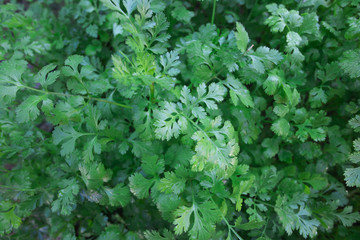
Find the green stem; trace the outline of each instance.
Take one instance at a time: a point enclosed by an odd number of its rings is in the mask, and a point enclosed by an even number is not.
[[[150,99],[151,103],[154,103],[155,99],[154,94],[154,82],[152,82],[152,84],[150,86]]]
[[[216,1],[218,0],[213,0],[213,6],[212,15],[211,24],[214,24],[215,15],[216,7]]]
[[[6,185],[0,185],[0,190],[1,188],[17,191],[23,191],[21,192],[30,191],[39,191],[38,189],[22,188],[11,187]]]
[[[249,21],[253,13],[253,12],[257,5],[258,0],[256,0],[255,3],[251,9],[251,10],[247,18],[247,21]]]
[[[228,228],[229,229],[230,229],[239,240],[243,240],[242,239],[234,229],[232,225],[229,224],[229,223],[224,216],[222,216],[225,223],[227,224]]]
[[[60,96],[67,97],[76,97],[80,95],[78,95],[68,94],[55,92],[45,91],[41,90],[31,87],[23,85],[21,87],[34,91],[38,92],[43,94]],[[115,102],[106,100],[106,99],[90,97],[91,96],[80,96],[86,99],[93,100],[106,103],[115,105],[121,107],[125,108],[132,109],[132,107],[127,105],[122,104]]]
[[[262,200],[253,199],[254,201],[265,205],[269,207],[275,208],[275,206],[271,204],[261,201]]]

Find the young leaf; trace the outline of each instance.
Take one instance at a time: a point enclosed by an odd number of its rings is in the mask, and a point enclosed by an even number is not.
[[[236,25],[236,33],[235,31],[236,43],[238,48],[241,52],[245,52],[246,51],[249,40],[249,36],[244,27],[241,23],[237,22]]]

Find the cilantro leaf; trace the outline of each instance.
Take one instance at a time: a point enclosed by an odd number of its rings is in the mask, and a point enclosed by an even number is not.
[[[63,125],[55,128],[53,132],[53,143],[57,145],[61,143],[61,150],[60,152],[62,156],[67,155],[74,151],[75,147],[76,140],[82,136],[88,134],[77,132],[72,126],[68,125]]]
[[[339,64],[340,66],[344,71],[346,73],[352,78],[356,78],[360,77],[360,50],[358,49],[356,50],[351,50],[344,52],[341,58],[340,57],[340,62]]]
[[[161,179],[157,186],[158,186],[159,190],[163,192],[168,193],[180,194],[185,188],[185,186],[186,180],[177,176],[175,173],[171,172],[165,172],[165,177]]]
[[[129,186],[132,193],[140,199],[147,198],[149,195],[149,190],[152,185],[153,185],[154,181],[153,179],[149,179],[151,180],[144,178],[140,173],[136,173],[130,177],[129,180]]]
[[[239,105],[239,99],[246,107],[250,107],[252,108],[254,107],[254,103],[249,91],[239,80],[235,79],[232,75],[228,75],[226,80],[224,83],[225,86],[229,88],[230,92],[230,96],[232,101],[235,106]]]
[[[271,129],[273,131],[279,136],[286,136],[288,135],[290,130],[290,126],[289,122],[285,119],[284,118],[280,118],[272,124]]]
[[[241,52],[245,52],[249,41],[249,37],[247,32],[246,31],[244,27],[241,23],[237,22],[236,25],[236,33],[235,31],[236,43],[238,48]]]
[[[72,178],[70,179],[65,179],[60,182],[59,185],[61,189],[58,194],[58,198],[52,203],[52,208],[50,209],[54,212],[58,212],[58,211],[63,215],[68,215],[72,212],[76,205],[76,201],[75,197],[79,192],[79,186],[76,180],[77,179]]]
[[[18,122],[22,123],[34,120],[39,116],[40,112],[37,106],[40,102],[46,99],[46,95],[39,96],[33,95],[29,97],[26,100],[20,104],[16,110],[16,114],[17,120]]]
[[[15,229],[19,228],[22,222],[21,218],[15,214],[15,209],[16,205],[8,201],[1,201],[0,204],[0,234],[8,234],[14,229]]]
[[[175,233],[178,235],[189,230],[189,234],[191,238],[202,240],[208,239],[215,230],[215,224],[218,220],[218,219],[221,214],[216,205],[212,202],[208,201],[200,204],[197,204],[195,201],[191,207],[182,206],[177,209],[175,213],[176,217],[174,221],[175,227]],[[190,229],[190,219],[192,215],[194,217],[194,221]]]
[[[111,206],[121,206],[123,207],[127,205],[130,201],[130,191],[128,187],[121,183],[119,184],[118,184],[113,188],[112,189],[108,188],[104,188],[105,191],[109,199],[109,202]]]
[[[229,121],[226,121],[223,125],[220,115],[213,120],[206,118],[201,121],[204,127],[202,128],[198,127],[198,131],[193,134],[192,139],[197,142],[195,148],[196,153],[193,157],[191,161],[192,169],[196,171],[201,171],[205,168],[206,169],[216,169],[221,174],[225,173],[235,166],[237,162],[237,158],[236,157],[239,151],[239,147],[234,137],[235,131],[233,127]]]
[[[304,206],[307,199],[307,197],[303,195],[295,195],[290,199],[287,195],[283,196],[279,195],[276,201],[275,210],[279,217],[280,221],[289,235],[295,230],[299,230],[300,234],[305,238],[309,236],[312,237],[316,235],[317,228],[320,224],[318,220],[314,219],[311,219],[311,212]]]
[[[109,168],[107,171],[102,163],[83,163],[79,165],[79,171],[80,169],[82,179],[86,185],[88,189],[97,189],[102,186],[104,182],[108,182],[111,178],[112,172]]]

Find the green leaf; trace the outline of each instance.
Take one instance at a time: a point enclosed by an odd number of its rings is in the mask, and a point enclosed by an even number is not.
[[[316,13],[317,12],[313,12],[309,13],[306,13],[302,14],[303,18],[303,20],[299,33],[304,34],[308,34],[312,35],[317,38],[321,37],[320,36],[320,31],[319,18]]]
[[[191,20],[194,16],[195,15],[193,11],[190,11],[186,9],[180,1],[175,1],[173,4],[174,9],[171,11],[171,15],[177,20],[184,23],[190,23]]]
[[[327,103],[327,96],[322,88],[314,88],[310,91],[309,100],[312,108],[317,108],[322,106],[322,105]]]
[[[21,218],[16,215],[15,212],[16,204],[14,204],[8,201],[1,201],[0,204],[0,236],[2,235],[11,233],[14,229],[18,229],[20,226],[22,222]]]
[[[357,138],[357,139],[353,141],[353,144],[355,151],[360,151],[360,138]]]
[[[180,194],[183,190],[184,192],[186,180],[182,178],[177,176],[174,172],[165,172],[165,177],[161,179],[157,186],[161,192],[169,193]]]
[[[249,91],[248,90],[239,80],[234,78],[232,75],[228,75],[226,80],[223,84],[228,87],[230,91],[230,96],[232,101],[235,106],[239,105],[239,99],[246,107],[250,107],[252,108],[254,107],[254,103]]]
[[[220,102],[223,101],[226,90],[222,85],[213,83],[209,85],[207,94],[206,91],[206,85],[203,83],[197,87],[197,102],[201,103],[201,102],[205,103],[206,107],[210,109],[217,109],[217,105],[216,102]],[[184,87],[181,93],[181,100],[186,106],[188,102],[193,102],[189,99],[192,98],[187,95],[189,95],[189,91],[187,87]]]
[[[264,221],[253,220],[246,223],[242,224],[241,224],[237,226],[236,227],[242,230],[247,230],[245,231],[256,229],[262,228],[263,227],[265,223]]]
[[[149,230],[144,232],[144,235],[147,240],[173,240],[175,239],[173,235],[169,230],[165,229],[163,232],[163,234],[158,233],[160,232],[154,231],[155,230],[149,231]]]
[[[219,211],[217,206],[212,202],[208,201],[201,204],[194,203],[191,207],[182,206],[178,208],[175,212],[176,218],[174,221],[175,227],[175,233],[178,235],[189,230],[189,235],[192,239],[196,239],[203,240],[207,239],[211,236],[215,229],[215,224],[218,220],[221,215],[220,211]],[[190,219],[192,215],[194,220],[192,224],[190,224]]]
[[[356,222],[360,221],[360,213],[358,212],[353,212],[353,207],[351,206],[346,206],[343,210],[342,212],[335,213],[336,216],[341,222],[345,227],[349,227],[353,225]]]
[[[290,129],[290,125],[288,121],[286,119],[282,118],[280,118],[272,124],[271,129],[273,131],[279,136],[283,136],[286,137],[289,133]]]
[[[120,206],[124,207],[125,206],[130,202],[131,197],[129,188],[122,183],[121,183],[119,184],[118,184],[113,188],[112,189],[108,188],[104,188],[105,192],[107,195],[108,196],[110,205],[113,206],[117,207]]]
[[[18,122],[21,123],[32,121],[36,119],[39,116],[40,112],[37,106],[40,102],[46,99],[46,95],[40,96],[33,95],[29,97],[17,107],[16,112],[16,117]]]
[[[360,19],[358,19],[354,17],[350,17],[348,20],[349,27],[346,32],[345,34],[345,38],[348,39],[353,39],[360,36]]]
[[[7,61],[2,61],[0,64],[0,70],[2,74],[0,76],[0,83],[3,84],[9,83],[7,84],[21,85],[22,77],[27,67],[27,62],[23,60],[9,60]]]
[[[328,183],[327,178],[324,177],[319,174],[313,174],[310,179],[305,180],[302,182],[305,182],[311,185],[315,190],[319,191],[325,189],[328,185]]]
[[[151,180],[144,178],[140,173],[136,173],[130,177],[129,180],[129,184],[131,192],[140,199],[143,199],[148,197],[149,195],[149,190],[152,185],[153,185],[154,181],[153,179],[149,179]]]
[[[175,76],[180,73],[180,71],[177,67],[179,66],[181,62],[179,60],[178,52],[174,51],[170,51],[172,52],[168,52],[164,55],[161,55],[160,58],[160,63],[164,69],[162,70],[170,76]]]
[[[277,104],[274,108],[273,110],[275,114],[279,116],[280,117],[284,117],[289,111],[289,107],[287,105],[283,104]]]
[[[360,152],[355,152],[349,155],[349,160],[354,163],[359,163],[360,161]]]
[[[76,206],[76,201],[75,197],[79,192],[79,186],[76,180],[77,179],[72,178],[70,179],[65,179],[60,182],[59,185],[62,189],[58,192],[58,196],[56,200],[52,203],[52,208],[50,209],[54,212],[58,212],[58,211],[63,215],[69,215],[73,211]]]
[[[54,83],[58,77],[60,73],[59,71],[55,71],[53,70],[57,67],[56,66],[55,64],[51,64],[47,65],[40,70],[35,77],[35,80],[41,84],[42,86],[46,88],[48,86]]]
[[[280,221],[288,234],[291,235],[295,229],[300,231],[299,232],[304,238],[311,237],[315,236],[317,232],[317,228],[320,224],[318,220],[311,218],[311,212],[305,207],[305,203],[308,198],[304,195],[296,194],[291,198],[285,195],[284,196],[278,195],[275,206],[275,210],[279,217]]]
[[[360,187],[360,167],[356,167],[358,168],[347,168],[344,173],[345,177],[345,179],[347,186],[354,187],[354,186],[359,187]]]
[[[154,124],[155,128],[156,126],[155,132],[155,136],[160,139],[163,140],[168,140],[168,141],[173,137],[177,138],[182,132],[186,131],[187,127],[187,122],[186,118],[181,115],[177,108],[176,104],[169,102],[165,102],[163,105],[163,109],[155,113],[156,115],[156,119],[157,119]]]
[[[90,161],[94,160],[94,154],[92,153],[100,154],[101,152],[101,145],[98,140],[97,136],[95,136],[89,141],[85,143],[83,154],[85,162],[86,161]]]
[[[79,66],[83,61],[84,57],[79,55],[72,55],[65,60],[65,65],[67,66],[62,67],[62,72],[67,76],[77,76],[80,74],[79,70]]]
[[[95,190],[99,188],[103,185],[104,182],[108,182],[111,178],[112,172],[109,168],[107,171],[102,163],[83,163],[79,165],[79,171],[80,169],[82,179],[86,185],[88,189],[92,189]]]
[[[282,54],[278,51],[274,49],[270,49],[266,47],[258,47],[256,51],[252,53],[248,53],[247,55],[251,58],[252,62],[249,66],[259,73],[264,73],[266,69],[270,69],[275,65],[276,65],[283,59]]]
[[[269,73],[268,77],[264,83],[263,82],[263,87],[265,92],[270,95],[274,95],[279,86],[281,85],[283,81],[284,81],[282,72],[276,69],[275,69]]]
[[[356,116],[352,118],[349,122],[350,126],[354,129],[355,132],[360,132],[360,115],[356,115]]]
[[[122,235],[121,229],[119,225],[111,225],[106,227],[105,231],[101,232],[100,236],[96,239],[99,240],[116,240],[124,238],[123,233]]]
[[[202,120],[203,128],[198,130],[193,134],[192,138],[196,143],[195,149],[196,153],[193,157],[191,161],[192,169],[196,171],[202,171],[204,168],[209,169],[216,169],[220,174],[225,173],[230,170],[236,165],[237,161],[236,157],[239,151],[239,147],[236,141],[235,136],[235,131],[233,127],[229,121],[226,121],[223,125],[220,115],[213,120],[206,118]]]
[[[107,7],[112,10],[122,12],[120,13],[124,13],[121,8],[120,4],[120,0],[101,0],[102,3]],[[130,1],[128,2],[132,2],[134,1]]]
[[[87,134],[78,132],[71,126],[69,125],[63,125],[55,128],[53,132],[53,143],[57,145],[61,143],[61,150],[60,152],[62,156],[67,155],[73,152],[75,148],[75,143],[78,138]]]
[[[286,39],[288,46],[293,47],[295,47],[299,45],[302,39],[301,38],[299,34],[293,31],[289,31],[286,36]]]
[[[241,23],[237,22],[236,25],[236,30],[235,34],[236,42],[238,48],[241,52],[245,52],[246,51],[249,40],[249,36],[244,27]]]
[[[344,71],[347,74],[352,78],[356,78],[360,77],[360,49],[355,49],[357,50],[351,50],[344,52],[341,58],[340,57],[340,62],[339,64],[340,66]]]
[[[145,173],[152,176],[157,176],[163,172],[164,171],[165,163],[163,159],[159,159],[158,156],[155,155],[151,156],[146,155],[142,157],[142,162],[141,166]]]

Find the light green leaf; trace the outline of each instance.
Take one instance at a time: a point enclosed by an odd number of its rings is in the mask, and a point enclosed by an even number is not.
[[[289,122],[285,119],[284,118],[280,118],[272,124],[271,129],[273,131],[279,136],[284,136],[284,137],[288,135],[289,134],[290,126]]]
[[[154,181],[153,179],[147,180],[149,179],[144,178],[140,173],[136,173],[130,177],[129,180],[129,184],[131,192],[140,199],[143,199],[148,197],[149,195],[149,190],[152,185],[153,185]]]
[[[252,108],[254,107],[254,103],[249,91],[238,79],[235,79],[233,75],[228,75],[226,80],[223,84],[228,87],[230,91],[230,96],[232,101],[235,106],[239,105],[239,99],[246,107],[250,107]]]
[[[213,233],[215,229],[215,224],[219,219],[221,217],[221,213],[218,208],[213,202],[208,201],[201,204],[194,203],[191,207],[182,206],[175,211],[176,218],[174,222],[175,226],[175,233],[178,235],[189,230],[189,234],[192,239],[205,240],[209,238]],[[190,219],[193,214],[194,220],[190,229],[190,220]]]
[[[39,96],[35,95],[31,95],[33,96],[28,97],[25,101],[20,104],[16,110],[16,117],[18,122],[22,123],[32,121],[36,119],[40,113],[39,108],[38,110],[37,104],[46,99],[46,95]]]
[[[241,23],[237,22],[236,25],[236,33],[235,31],[236,43],[238,48],[241,52],[245,52],[247,48],[247,45],[249,41],[249,37],[247,32],[246,31],[244,27]]]
[[[165,177],[161,179],[157,186],[158,186],[159,190],[163,192],[168,193],[180,194],[185,188],[185,186],[186,180],[182,178],[177,176],[174,172],[165,172]]]
[[[356,167],[358,168],[347,168],[344,173],[345,177],[346,185],[350,187],[355,187],[353,186],[360,187],[360,167]]]

